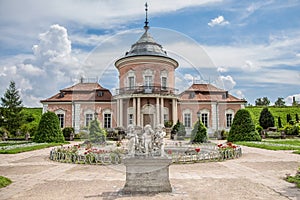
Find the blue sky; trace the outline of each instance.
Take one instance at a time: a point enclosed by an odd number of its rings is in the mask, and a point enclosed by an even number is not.
[[[247,1],[231,0],[192,0],[188,1],[176,0],[148,0],[149,10],[150,33],[166,50],[170,56],[178,59],[180,66],[176,71],[177,87],[183,89],[189,86],[193,79],[202,79],[202,82],[209,82],[229,91],[233,95],[246,99],[249,103],[254,104],[255,99],[267,96],[274,103],[279,96],[285,98],[286,103],[290,105],[293,95],[300,102],[300,0],[268,0],[264,1],[258,0]],[[81,1],[77,0],[54,1],[14,0],[0,0],[0,95],[2,96],[8,86],[10,80],[14,80],[19,88],[25,106],[37,107],[42,105],[38,101],[51,96],[61,89],[72,85],[81,77],[99,76],[100,84],[113,90],[118,87],[117,82],[117,72],[113,65],[114,61],[125,53],[143,32],[143,25],[145,17],[144,6],[145,1],[137,0],[104,0],[100,1],[92,0]]]

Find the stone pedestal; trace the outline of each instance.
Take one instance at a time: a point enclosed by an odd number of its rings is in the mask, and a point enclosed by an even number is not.
[[[172,191],[171,185],[169,179],[169,166],[172,160],[170,158],[160,157],[151,157],[141,158],[134,157],[130,158],[125,158],[124,163],[126,167],[126,182],[122,192],[129,193],[149,193],[168,192]]]

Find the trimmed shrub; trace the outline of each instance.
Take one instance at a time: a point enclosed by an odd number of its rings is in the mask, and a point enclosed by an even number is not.
[[[64,127],[62,131],[65,138],[70,138],[71,133],[74,133],[74,128],[72,127],[65,127],[65,129]]]
[[[227,137],[228,142],[243,141],[261,141],[261,138],[257,131],[255,130],[255,126],[251,118],[249,111],[244,109],[239,109],[241,110],[238,110],[233,120],[233,122],[231,128],[229,132],[228,139]]]
[[[56,114],[52,112],[47,112],[43,114],[41,119],[36,133],[34,137],[34,142],[42,143],[45,142],[49,143],[53,142],[57,143],[61,143],[65,141],[64,138],[63,134],[60,127],[59,120]]]
[[[206,128],[200,120],[198,120],[194,126],[194,127],[191,134],[191,143],[202,143],[207,142],[207,130]]]
[[[176,133],[178,135],[176,136],[183,137],[187,134],[186,133],[185,126],[178,120],[177,122],[173,127],[172,131]]]
[[[274,118],[270,111],[269,112],[268,108],[263,108],[263,109],[260,114],[259,120],[260,126],[264,128],[265,129],[267,129],[269,127],[274,127],[275,121],[274,123]]]
[[[100,126],[100,122],[99,121],[95,119],[96,120],[91,121],[89,127],[89,141],[93,143],[104,143],[106,139],[106,132],[104,128],[103,130]]]

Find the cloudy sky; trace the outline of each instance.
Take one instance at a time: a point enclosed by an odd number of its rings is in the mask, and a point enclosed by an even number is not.
[[[209,82],[229,91],[233,95],[245,99],[253,105],[257,98],[267,97],[273,102],[282,96],[289,105],[293,95],[300,101],[300,1],[296,0],[254,0],[250,1],[228,0],[191,0],[187,1],[177,0],[148,0],[150,33],[164,48],[170,56],[178,60],[180,65],[176,73],[177,87],[181,89],[188,87],[193,80],[199,79],[203,82]],[[143,25],[145,18],[144,1],[138,0],[54,0],[50,1],[42,0],[0,0],[0,93],[2,97],[11,80],[14,80],[19,88],[25,106],[36,107],[41,107],[40,100],[50,97],[61,89],[76,83],[81,76],[88,77],[98,77],[101,85],[113,90],[118,87],[117,83],[118,75],[113,65],[114,61],[122,56],[139,37],[143,32]]]

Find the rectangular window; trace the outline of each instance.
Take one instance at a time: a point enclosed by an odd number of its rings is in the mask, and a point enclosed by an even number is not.
[[[85,119],[85,126],[88,127],[90,123],[93,119],[93,114],[86,114]]]
[[[226,114],[226,126],[227,128],[231,127],[232,121],[232,119],[233,115],[231,114]]]
[[[135,89],[134,88],[134,77],[128,77],[129,85],[128,84],[129,90]]]
[[[104,128],[111,128],[111,114],[104,114]]]
[[[189,113],[185,113],[184,116],[184,126],[187,127],[191,127],[191,114]]]
[[[152,86],[152,76],[145,76],[145,86],[148,87]]]
[[[64,114],[57,114],[59,120],[60,128],[64,128]]]
[[[207,127],[208,127],[208,114],[206,113],[202,113],[201,116],[201,120],[204,126]]]
[[[133,114],[129,114],[128,119],[128,124],[133,124]]]
[[[161,84],[162,90],[166,90],[167,88],[167,77],[162,77],[162,83]]]

